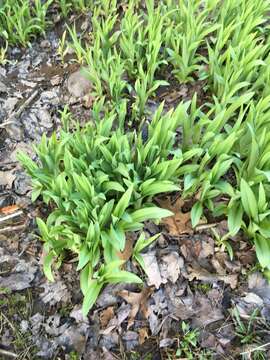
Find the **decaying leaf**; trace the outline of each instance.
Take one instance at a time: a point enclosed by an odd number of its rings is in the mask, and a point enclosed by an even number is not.
[[[121,296],[125,301],[131,305],[131,308],[128,323],[128,330],[133,324],[136,316],[139,311],[140,310],[144,318],[146,319],[149,317],[150,311],[148,307],[148,303],[147,303],[149,296],[153,293],[153,289],[149,287],[145,287],[142,291],[138,293],[132,292],[125,290],[119,292],[119,296]]]
[[[115,307],[111,306],[101,311],[100,316],[100,321],[102,329],[106,328],[106,327],[110,321],[114,316],[114,308]]]
[[[174,284],[177,280],[180,274],[180,269],[183,268],[184,264],[183,258],[179,256],[178,252],[173,251],[166,255],[165,255],[161,258],[161,262],[160,266],[161,274],[163,281],[163,282],[167,282],[167,280],[170,280]]]
[[[41,285],[41,287],[45,290],[40,295],[41,300],[46,304],[48,303],[52,306],[58,303],[58,302],[67,303],[70,301],[71,295],[67,288],[67,287],[63,282],[59,280],[60,281],[55,281],[54,283],[48,282],[48,281]]]
[[[15,180],[16,176],[14,173],[14,169],[13,169],[9,171],[0,171],[0,186],[4,186],[8,188],[12,188],[13,181]]]
[[[144,261],[146,275],[148,276],[147,283],[150,286],[154,285],[157,289],[159,288],[163,281],[161,277],[160,271],[155,253],[146,253],[148,254],[143,254],[141,255]]]
[[[174,204],[172,204],[170,199],[168,198],[164,198],[166,199],[159,200],[159,205],[163,208],[165,208],[173,212],[176,215],[162,219],[162,224],[164,224],[168,231],[170,235],[174,236],[178,236],[185,233],[192,233],[193,231],[191,225],[190,217],[190,213],[189,212],[185,213],[182,212],[182,206],[184,205],[184,201],[180,198],[178,198]]]
[[[199,266],[199,264],[193,263],[192,266],[188,266],[188,271],[189,275],[188,276],[188,280],[191,281],[195,279],[212,283],[213,282],[222,281],[227,284],[233,289],[235,289],[237,285],[238,279],[238,275],[236,274],[213,274],[211,273],[207,270]]]

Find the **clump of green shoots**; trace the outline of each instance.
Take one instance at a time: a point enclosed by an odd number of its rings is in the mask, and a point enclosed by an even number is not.
[[[174,172],[181,164],[183,158],[173,155],[174,140],[181,113],[185,112],[185,105],[181,104],[175,111],[162,117],[162,105],[154,116],[149,131],[149,139],[145,141],[140,133],[128,132],[124,134],[120,129],[112,130],[117,115],[113,112],[106,114],[105,118],[96,123],[90,123],[82,130],[78,123],[74,132],[67,131],[69,117],[66,109],[62,112],[64,128],[58,139],[54,133],[49,139],[44,136],[39,146],[34,148],[41,164],[37,164],[22,152],[18,157],[33,179],[33,201],[41,195],[45,203],[54,207],[46,222],[38,217],[37,221],[47,255],[44,261],[44,271],[49,280],[53,280],[52,266],[55,261],[60,265],[67,250],[71,252],[77,257],[78,263],[77,270],[81,272],[81,288],[84,295],[83,310],[85,315],[93,305],[104,284],[119,282],[141,282],[137,276],[119,269],[123,262],[119,261],[118,253],[125,249],[126,231],[137,231],[142,229],[144,220],[157,219],[171,215],[170,211],[159,208],[153,204],[153,196],[161,193],[179,190]],[[147,244],[141,236],[134,248],[134,259],[141,264],[140,252]]]

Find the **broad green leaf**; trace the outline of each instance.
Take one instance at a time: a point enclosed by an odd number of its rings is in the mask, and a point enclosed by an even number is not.
[[[109,236],[111,239],[111,241],[110,241],[113,247],[118,251],[123,251],[125,247],[126,237],[125,238],[125,233],[122,229],[118,228],[114,228],[111,224]]]
[[[79,252],[79,260],[77,268],[77,271],[81,270],[90,260],[90,255],[91,255],[88,247],[87,244],[84,244],[81,248]]]
[[[44,221],[40,218],[36,218],[36,220],[41,236],[42,237],[44,241],[48,241],[49,237],[49,233],[48,228]]]
[[[104,273],[106,274],[110,274],[110,273],[115,271],[115,270],[119,271],[120,266],[121,266],[126,262],[123,260],[118,260],[120,259],[113,261],[108,264],[104,267]]]
[[[133,255],[133,260],[135,260],[141,267],[145,272],[145,265],[143,257],[138,253]]]
[[[83,315],[86,316],[96,301],[97,298],[103,286],[103,283],[98,283],[98,281],[96,280],[91,280],[89,283],[88,288],[85,295],[83,300],[82,311]]]
[[[266,196],[265,190],[263,185],[264,184],[260,183],[259,188],[259,192],[258,205],[258,209],[260,213],[264,211],[265,211],[266,207],[267,207]]]
[[[136,275],[130,272],[126,271],[118,271],[110,274],[106,274],[104,278],[108,283],[117,283],[121,282],[134,283],[142,283],[142,280]]]
[[[168,217],[174,215],[171,211],[157,207],[150,207],[148,208],[140,209],[133,212],[131,215],[133,221],[138,223],[139,222],[143,222],[147,220],[160,219],[166,217]]]
[[[229,207],[228,212],[228,227],[231,234],[234,235],[240,230],[242,222],[243,213],[243,209],[240,203],[234,203]]]
[[[85,295],[87,291],[89,284],[89,282],[91,277],[90,268],[90,264],[86,266],[82,269],[82,270],[80,274],[80,285],[83,295]]]
[[[123,215],[125,211],[128,207],[130,203],[131,196],[133,191],[133,186],[131,186],[122,196],[119,201],[115,207],[114,212],[113,210],[113,215],[119,218]]]
[[[232,261],[233,259],[233,249],[231,245],[228,241],[224,241],[225,246],[228,252],[230,260]]]
[[[243,207],[248,216],[256,221],[257,221],[258,217],[258,212],[257,201],[253,192],[251,188],[248,184],[244,179],[241,179],[240,189],[241,193],[241,199]]]
[[[263,269],[266,268],[270,269],[270,240],[265,238],[265,237],[258,234],[257,233],[254,240],[255,242],[255,248],[257,257],[259,262]]]
[[[203,207],[201,202],[196,202],[193,206],[191,212],[191,220],[192,226],[193,228],[197,226],[203,213]]]
[[[107,182],[103,184],[104,190],[108,191],[112,191],[125,192],[125,190],[123,186],[119,183],[114,181],[110,181],[108,182]]]
[[[179,191],[180,189],[179,187],[175,185],[171,182],[167,181],[155,181],[155,182],[149,185],[146,186],[145,187],[143,183],[141,186],[142,195],[145,196],[152,196],[157,194],[166,192]]]
[[[150,237],[147,239],[145,239],[145,235],[142,231],[142,233],[138,239],[134,247],[134,253],[136,252],[140,252],[154,241],[160,236],[160,233],[156,234],[155,235]]]

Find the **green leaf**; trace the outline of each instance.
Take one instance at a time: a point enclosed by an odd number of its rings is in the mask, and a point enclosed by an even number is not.
[[[231,245],[228,241],[225,241],[224,243],[229,255],[230,260],[232,261],[233,259],[233,249]]]
[[[114,228],[111,224],[109,236],[110,236],[111,240],[112,241],[110,241],[113,247],[118,251],[123,251],[125,247],[126,237],[125,238],[125,233],[122,229],[118,228]]]
[[[119,267],[121,266],[126,262],[123,260],[118,260],[120,259],[112,261],[104,267],[104,273],[106,274],[110,274],[112,272],[119,271]]]
[[[178,191],[180,190],[180,188],[169,181],[156,181],[150,185],[144,186],[144,182],[141,186],[142,195],[145,196],[152,196],[156,194],[167,192]]]
[[[90,252],[88,248],[87,244],[84,244],[81,248],[79,254],[79,260],[77,268],[77,271],[81,270],[90,260]]]
[[[266,195],[264,187],[262,183],[260,183],[259,188],[259,194],[258,205],[258,209],[260,213],[266,210],[267,206]]]
[[[35,202],[40,195],[42,190],[42,188],[35,188],[32,190],[31,197],[32,202]]]
[[[147,220],[160,219],[166,217],[172,216],[174,215],[171,211],[157,207],[150,207],[148,208],[140,209],[133,212],[131,215],[133,221],[138,223],[139,222],[143,222]]]
[[[141,279],[136,275],[130,272],[126,271],[118,271],[110,274],[106,274],[104,278],[108,283],[117,283],[121,282],[132,283],[143,283]]]
[[[136,243],[134,247],[134,253],[139,252],[140,252],[154,241],[160,236],[160,233],[153,235],[155,236],[150,237],[147,239],[145,239],[145,234],[142,232]]]
[[[114,181],[110,181],[103,184],[103,186],[105,191],[110,191],[125,192],[125,190],[123,186],[119,183]]]
[[[241,193],[241,199],[243,207],[248,216],[256,221],[257,221],[258,217],[258,211],[257,202],[253,192],[251,188],[248,184],[244,179],[241,179],[240,189]]]
[[[142,254],[137,253],[139,254],[134,254],[133,256],[133,260],[134,260],[140,265],[142,269],[146,272],[144,260],[142,256],[140,255]]]
[[[195,227],[196,227],[199,222],[201,217],[203,213],[203,207],[201,202],[196,202],[193,206],[191,212],[191,221],[193,229]]]
[[[49,233],[48,228],[45,222],[40,218],[36,218],[36,220],[41,236],[45,242],[46,241],[49,239]]]
[[[103,283],[98,284],[98,280],[94,279],[96,280],[91,280],[89,283],[88,288],[85,295],[83,300],[82,311],[83,315],[86,316],[96,301],[97,298],[103,286]]]
[[[255,248],[257,257],[259,262],[263,269],[266,268],[270,269],[270,241],[263,236],[256,234],[254,241],[255,241]]]
[[[48,280],[52,282],[54,281],[54,278],[52,272],[52,264],[55,256],[53,252],[51,250],[44,258],[43,263],[43,267],[44,273]]]
[[[241,203],[235,203],[235,202],[229,207],[228,212],[228,227],[231,234],[231,235],[235,235],[240,230],[242,222],[243,213],[243,209],[241,205]]]
[[[80,284],[81,290],[84,296],[86,294],[89,284],[91,274],[90,271],[90,264],[86,266],[82,269],[82,270],[80,274]]]
[[[119,201],[115,207],[114,212],[113,210],[113,215],[119,218],[123,215],[125,211],[128,207],[130,203],[131,196],[133,191],[133,186],[131,186],[122,196]]]

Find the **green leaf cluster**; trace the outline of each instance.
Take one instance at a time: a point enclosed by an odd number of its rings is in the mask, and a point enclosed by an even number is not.
[[[53,208],[45,223],[41,218],[37,221],[47,255],[44,262],[44,270],[49,280],[53,280],[51,266],[57,259],[59,264],[68,252],[76,254],[78,261],[77,270],[83,272],[83,282],[89,283],[89,289],[84,291],[88,287],[83,285],[83,293],[98,294],[104,283],[115,281],[106,275],[107,267],[119,259],[117,253],[124,250],[126,241],[126,232],[142,230],[144,221],[170,216],[171,212],[153,205],[153,197],[157,194],[179,190],[175,174],[183,159],[172,153],[175,141],[176,129],[179,123],[179,115],[185,111],[185,106],[181,104],[176,110],[162,116],[162,105],[156,112],[149,127],[149,136],[147,140],[143,139],[142,134],[131,131],[126,133],[112,129],[116,119],[116,113],[109,113],[98,123],[89,122],[82,130],[78,124],[73,131],[62,130],[58,138],[55,133],[49,139],[44,135],[40,143],[35,149],[39,162],[34,162],[22,152],[19,159],[33,179],[33,201],[41,195],[45,203]],[[140,239],[134,251],[134,259],[142,264],[139,253],[146,245]],[[135,275],[128,275],[115,267],[115,280],[124,281],[124,275],[133,280]],[[89,310],[91,302],[86,295],[83,308]],[[66,126],[67,115],[64,110],[63,115]]]
[[[53,0],[48,0],[44,1],[38,0],[33,0],[33,6],[29,0],[5,0],[3,4],[0,4],[0,37],[5,40],[10,44],[15,44],[19,43],[25,46],[30,45],[30,41],[37,35],[46,33],[44,32],[48,24],[46,17],[47,11]]]

